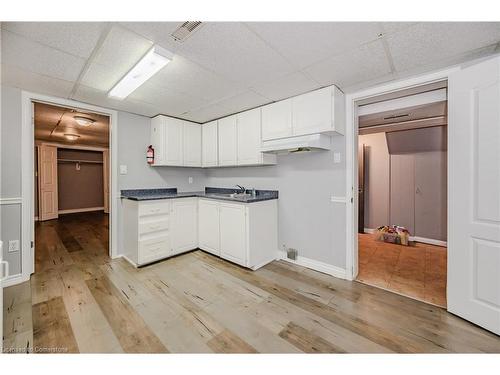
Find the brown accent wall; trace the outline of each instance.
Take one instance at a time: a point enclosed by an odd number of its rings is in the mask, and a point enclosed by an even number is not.
[[[76,163],[58,162],[58,192],[59,210],[63,210],[98,207],[102,207],[104,204],[103,193],[103,164],[80,163],[80,170],[76,170]],[[86,160],[93,161],[102,161],[102,152],[65,149],[58,149],[58,159]]]

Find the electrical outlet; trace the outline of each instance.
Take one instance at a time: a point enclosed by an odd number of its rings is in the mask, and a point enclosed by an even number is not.
[[[128,171],[127,165],[120,165],[119,170],[120,168],[120,173],[121,175],[125,175],[129,172]]]
[[[191,184],[193,183],[193,177],[188,177],[188,183]]]
[[[19,251],[19,240],[10,240],[8,243],[8,252],[14,252]]]

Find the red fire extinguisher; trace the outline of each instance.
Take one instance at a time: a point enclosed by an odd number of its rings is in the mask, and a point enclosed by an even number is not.
[[[147,163],[150,164],[154,164],[154,150],[152,146],[153,145],[149,145],[147,151]]]

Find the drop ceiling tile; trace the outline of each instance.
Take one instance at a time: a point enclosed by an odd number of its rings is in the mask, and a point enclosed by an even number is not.
[[[231,81],[242,83],[248,86],[258,84],[292,72],[293,68],[287,61],[265,43],[253,32],[243,24],[234,22],[221,22],[217,23],[208,23],[188,39],[177,53]]]
[[[85,63],[85,60],[74,56],[32,41],[23,37],[2,29],[2,62],[7,65],[14,66],[27,71],[68,81],[75,81],[77,78]]]
[[[72,99],[91,104],[120,111],[129,112],[150,117],[157,115],[160,111],[154,105],[136,100],[130,99],[128,98],[124,100],[118,100],[108,97],[106,92],[82,85],[79,85],[75,94]]]
[[[149,103],[155,106],[159,111],[161,113],[169,115],[176,116],[188,111],[208,104],[208,102],[204,100],[176,90],[177,89],[158,87],[148,81],[132,93],[127,99],[136,100]]]
[[[380,22],[381,29],[384,35],[389,35],[398,32],[402,31],[412,26],[417,24],[417,22]]]
[[[251,88],[252,90],[261,95],[274,101],[276,101],[317,89],[320,85],[299,71],[277,79],[271,82]]]
[[[354,48],[362,44],[375,40],[380,32],[380,26],[374,22],[260,22],[248,23],[249,27],[262,37],[265,41],[284,56],[298,69],[302,69],[314,63]]]
[[[182,113],[180,117],[188,119],[191,118],[195,121],[201,122],[203,123],[215,119],[260,106],[261,106],[270,102],[270,100],[250,90],[225,99],[201,107],[187,112],[188,113]]]
[[[152,46],[151,42],[135,33],[117,25],[113,26],[101,47],[90,65],[81,80],[82,84],[99,90],[108,91],[137,63]]]
[[[171,33],[184,23],[182,22],[125,22],[119,24],[126,28],[163,47],[174,53],[182,44],[176,41],[171,37]]]
[[[83,85],[107,92],[130,70],[125,67],[123,67],[120,69],[96,63],[91,63],[88,68],[81,80],[81,82]]]
[[[441,22],[437,23],[420,23],[409,28],[403,31],[387,37],[389,48],[397,71],[403,71],[412,69],[427,65],[441,59],[448,58],[495,43],[500,41],[500,23],[496,22],[487,23],[483,22]]]
[[[326,85],[335,84],[341,88],[353,85],[360,82],[372,80],[390,73],[391,71],[386,54],[381,41],[377,40],[371,43],[367,44],[341,55],[333,57],[315,64],[303,71],[310,76],[316,81],[322,85]]]
[[[120,70],[130,70],[152,46],[152,42],[141,36],[120,26],[114,25],[110,31],[95,58],[94,62],[102,65],[116,68]]]
[[[192,96],[200,98],[208,102],[212,102],[230,96],[234,95],[244,90],[244,87],[215,74],[205,69],[185,58],[179,55],[175,55],[172,61],[158,73],[150,79],[150,82],[156,85],[167,89],[172,88]]]
[[[21,88],[22,89],[42,94],[50,95],[64,98],[68,97],[73,87],[73,82],[63,80],[30,72],[17,67],[3,64],[1,66],[1,79],[2,85]]]
[[[105,26],[105,23],[89,22],[3,22],[2,28],[23,36],[29,39],[74,55],[84,58],[88,58],[96,45],[101,33]]]

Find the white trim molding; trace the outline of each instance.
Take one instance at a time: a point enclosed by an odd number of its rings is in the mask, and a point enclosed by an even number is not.
[[[10,275],[5,278],[2,282],[3,289],[4,288],[12,286],[28,281],[30,278],[29,274],[28,276],[27,276],[21,273],[20,274]]]
[[[116,258],[118,251],[118,164],[118,111],[109,109],[80,102],[26,91],[22,91],[21,103],[22,107],[21,141],[22,163],[22,235],[22,278],[27,280],[34,271],[34,256],[35,248],[30,246],[34,238],[34,219],[35,215],[33,202],[34,192],[34,151],[35,147],[33,113],[33,103],[37,102],[51,104],[93,112],[109,116],[110,120],[109,124],[110,166],[110,196],[109,201],[111,201],[109,226],[110,234],[110,249],[109,253],[111,258]]]
[[[412,237],[410,235],[409,240],[412,241],[429,244],[438,246],[447,247],[447,242],[445,241],[438,240],[421,237],[416,236]]]
[[[0,205],[7,205],[22,204],[22,198],[20,197],[15,197],[13,198],[0,198]]]
[[[282,251],[278,251],[278,259],[282,260],[305,267],[310,269],[330,275],[342,279],[346,279],[346,270],[342,268],[326,263],[301,256],[297,256],[297,260],[292,260],[287,258],[286,253]]]
[[[102,211],[104,210],[104,207],[91,207],[89,208],[70,209],[63,210],[59,210],[58,213],[61,214],[81,213],[83,212]]]
[[[357,194],[358,188],[358,103],[378,96],[395,93],[402,90],[416,88],[423,85],[445,81],[448,79],[449,75],[456,71],[460,70],[460,66],[454,66],[449,68],[387,83],[356,92],[350,93],[346,95],[346,125],[345,130],[346,154],[345,158],[346,182],[346,215],[346,279],[353,280],[357,277],[358,269],[358,243],[357,239],[358,223],[358,198]]]
[[[345,204],[346,202],[346,197],[338,196],[332,196],[331,198],[331,202],[336,203],[341,203]]]

